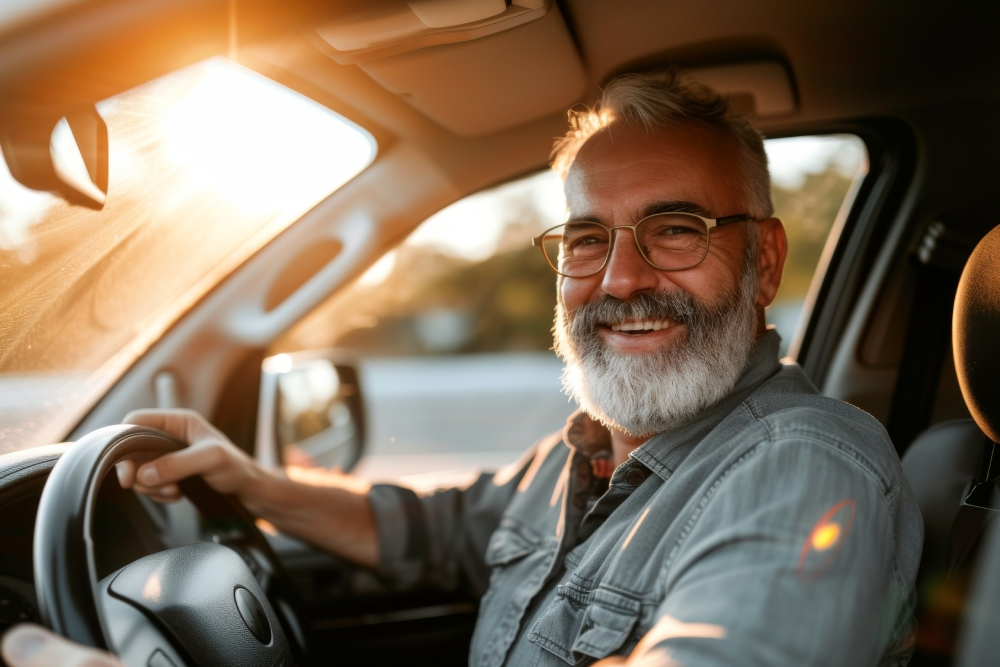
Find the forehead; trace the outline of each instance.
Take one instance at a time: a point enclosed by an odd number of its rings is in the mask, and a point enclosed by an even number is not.
[[[670,129],[648,130],[641,126],[612,126],[590,138],[580,149],[566,178],[566,196],[572,217],[615,217],[640,215],[643,206],[656,201],[691,202],[715,217],[741,213],[742,188],[734,143],[717,130],[693,124],[685,124]]]

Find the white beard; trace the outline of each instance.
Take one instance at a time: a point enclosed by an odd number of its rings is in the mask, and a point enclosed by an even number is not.
[[[565,363],[562,379],[564,390],[591,416],[606,426],[634,436],[650,436],[685,424],[729,394],[746,368],[754,346],[757,323],[756,306],[757,286],[755,261],[747,256],[739,287],[714,309],[697,302],[686,292],[643,294],[627,302],[608,296],[578,308],[568,316],[560,298],[554,330],[556,351]],[[686,325],[684,338],[652,354],[627,354],[610,349],[596,330],[596,324],[631,319],[657,319],[667,316]]]

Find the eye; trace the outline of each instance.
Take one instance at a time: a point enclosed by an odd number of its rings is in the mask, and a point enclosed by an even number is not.
[[[605,242],[604,239],[594,235],[585,235],[572,240],[571,243],[572,247],[576,247],[592,245]]]
[[[592,225],[581,225],[577,226],[567,227],[563,235],[562,241],[564,249],[570,253],[602,249],[608,242],[608,233],[606,229],[600,226]]]
[[[654,232],[657,236],[674,236],[678,235],[696,233],[695,231],[689,227],[681,226],[667,226]]]
[[[578,255],[582,253],[590,254],[594,252],[603,252],[603,248],[607,245],[607,241],[606,237],[598,234],[586,234],[567,239],[565,245],[567,252]]]
[[[679,240],[684,237],[688,237],[705,234],[705,227],[698,219],[678,214],[679,215],[661,215],[648,218],[641,223],[641,237],[650,242],[671,242]]]

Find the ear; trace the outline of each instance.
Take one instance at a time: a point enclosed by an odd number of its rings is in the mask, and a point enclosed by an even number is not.
[[[771,218],[754,223],[759,225],[759,243],[757,260],[758,280],[758,286],[757,307],[762,309],[770,305],[774,299],[780,284],[785,260],[787,253],[787,239],[782,222],[776,218]]]

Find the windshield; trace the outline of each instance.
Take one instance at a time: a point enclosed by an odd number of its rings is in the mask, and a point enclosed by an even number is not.
[[[60,441],[92,404],[173,322],[224,277],[287,226],[370,164],[377,148],[370,134],[332,111],[224,58],[213,58],[99,103],[96,108],[109,126],[109,196],[102,212],[71,205],[49,194],[28,190],[13,180],[4,161],[0,165],[0,453]]]

